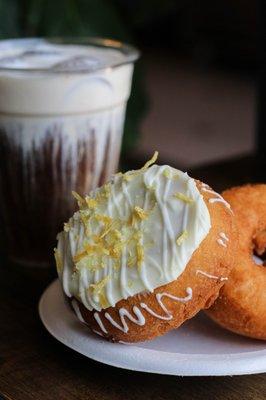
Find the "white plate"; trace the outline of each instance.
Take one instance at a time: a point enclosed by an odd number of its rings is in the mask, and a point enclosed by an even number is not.
[[[58,279],[52,283],[44,292],[39,303],[39,313],[42,321],[46,328],[54,337],[67,346],[92,359],[110,365],[131,370],[182,376],[242,375],[266,372],[266,346],[265,342],[253,340],[235,335],[218,327],[203,314],[196,317],[186,323],[180,328],[152,341],[130,345],[116,344],[110,343],[91,333],[86,325],[81,323],[76,317],[64,299]]]

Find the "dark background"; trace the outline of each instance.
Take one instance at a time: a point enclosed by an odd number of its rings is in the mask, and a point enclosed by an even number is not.
[[[258,62],[257,41],[257,2],[245,0],[208,0],[204,1],[196,0],[63,0],[0,0],[0,38],[31,36],[93,36],[110,37],[135,44],[142,52],[142,59],[137,64],[134,77],[132,96],[129,101],[123,149],[123,159],[134,157],[143,159],[157,147],[163,160],[172,162],[181,167],[199,165],[229,157],[256,152],[255,127],[255,84],[257,77]],[[190,114],[196,112],[190,106],[196,90],[200,81],[200,90],[208,97],[207,101],[212,104],[212,95],[220,110],[211,122],[207,112],[205,119],[196,117],[193,127],[189,126]],[[173,105],[165,111],[156,102],[157,93],[162,91],[166,102]],[[186,104],[180,113],[185,114],[183,123],[179,125],[180,115],[174,118],[175,110],[179,110],[185,95],[189,96]],[[220,105],[219,98],[223,84],[228,90],[227,98]],[[202,140],[210,143],[205,152],[197,150]],[[192,162],[182,149],[192,144],[191,155]],[[220,119],[228,120],[228,125],[232,127],[233,132],[221,124]],[[237,115],[230,116],[227,107],[236,109]],[[165,133],[169,145],[161,144],[161,138]],[[178,88],[168,96],[173,81]],[[230,118],[239,119],[239,124],[231,123]],[[162,121],[170,121],[171,129]],[[156,121],[160,112],[161,125]],[[217,148],[225,142],[224,150]],[[241,121],[248,112],[248,120]],[[235,140],[232,144],[232,138],[235,134]],[[173,152],[173,145],[178,149]],[[195,101],[201,102],[201,97]]]
[[[231,186],[254,181],[265,181],[265,128],[266,58],[265,0],[261,0],[259,13],[257,9],[258,1],[248,0],[65,0],[0,0],[0,38],[31,36],[102,36],[115,38],[135,44],[142,52],[142,58],[136,65],[132,95],[129,101],[122,158],[124,168],[141,166],[157,148],[160,152],[159,163],[166,162],[183,169],[188,168],[192,175],[208,183],[219,191]],[[57,342],[45,331],[38,317],[37,304],[41,294],[51,277],[46,270],[33,269],[31,276],[23,270],[14,271],[8,263],[1,271],[0,290],[0,323],[1,329],[0,352],[0,398],[20,400],[46,400],[49,391],[49,399],[136,399],[242,399],[246,400],[265,399],[265,374],[233,377],[182,377],[160,376],[116,369],[93,362],[81,357]]]

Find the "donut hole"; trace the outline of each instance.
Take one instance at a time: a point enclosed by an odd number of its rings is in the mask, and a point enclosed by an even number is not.
[[[254,262],[258,265],[262,265],[266,266],[266,229],[263,229],[257,233],[253,240],[253,247],[254,245],[253,252],[253,258]]]
[[[263,255],[263,259],[260,255],[259,257],[254,251],[253,254],[253,259],[256,265],[260,265],[261,267],[261,265],[266,266],[266,255]]]

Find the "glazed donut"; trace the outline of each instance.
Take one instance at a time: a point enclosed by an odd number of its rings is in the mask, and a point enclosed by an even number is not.
[[[266,247],[266,184],[257,184],[233,188],[224,192],[223,195],[231,205],[234,212],[239,230],[239,246],[237,253],[236,265],[233,269],[229,279],[221,290],[220,295],[216,302],[207,312],[211,318],[223,327],[236,333],[254,338],[266,340],[266,271],[263,265],[263,260],[258,259],[257,256],[264,256]]]
[[[110,182],[84,197],[74,194],[78,201],[79,209],[64,227],[64,231],[58,234],[58,243],[55,254],[58,273],[63,289],[79,319],[88,325],[91,330],[109,340],[127,343],[149,340],[179,326],[186,320],[192,317],[200,310],[211,305],[218,295],[220,289],[225,282],[233,265],[237,236],[232,212],[228,203],[208,186],[192,179],[187,174],[168,166],[151,165],[156,161],[156,153],[152,160],[139,170],[116,174]]]

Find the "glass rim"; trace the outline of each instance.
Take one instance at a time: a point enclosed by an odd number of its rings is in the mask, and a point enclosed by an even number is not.
[[[56,44],[83,45],[89,45],[101,48],[111,49],[119,51],[125,56],[125,60],[113,62],[107,65],[94,68],[96,69],[90,70],[85,68],[81,70],[56,70],[44,68],[18,68],[4,67],[0,66],[0,72],[19,72],[27,74],[28,73],[43,73],[48,75],[67,74],[92,74],[98,71],[102,71],[110,68],[112,69],[128,64],[133,63],[139,59],[140,55],[140,51],[133,46],[124,42],[114,39],[100,37],[80,36],[75,37],[67,36],[63,37],[57,36],[47,37],[28,37],[18,38],[0,39],[0,47],[2,43],[25,41],[41,40]]]

